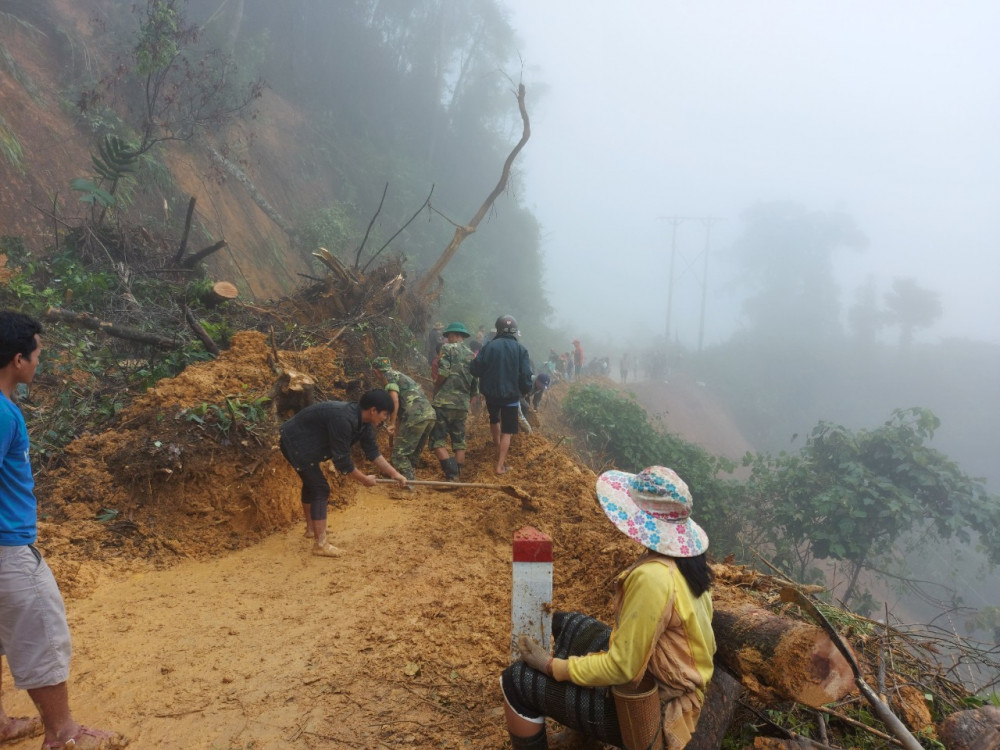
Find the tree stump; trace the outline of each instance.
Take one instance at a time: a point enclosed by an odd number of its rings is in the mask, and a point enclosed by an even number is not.
[[[213,307],[228,301],[238,298],[239,293],[237,287],[229,281],[220,281],[215,283],[202,301],[209,307]]]
[[[284,369],[279,375],[270,394],[276,414],[281,418],[288,418],[315,401],[315,381],[311,376],[305,373],[291,369]]]

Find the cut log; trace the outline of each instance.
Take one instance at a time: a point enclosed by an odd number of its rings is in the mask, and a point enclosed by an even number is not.
[[[202,301],[208,306],[213,307],[218,305],[238,298],[239,294],[237,287],[229,281],[220,281],[213,284],[211,290],[207,293]]]
[[[775,614],[758,606],[748,598],[727,595],[716,597],[713,622],[718,648],[716,658],[753,692],[765,695],[769,693],[810,706],[818,706],[838,700],[854,689],[853,673],[847,661],[823,630],[801,621]]]
[[[993,706],[984,706],[977,708],[953,713],[942,724],[939,733],[940,740],[948,750],[997,750],[1000,746],[1000,708]]]
[[[733,719],[740,697],[745,691],[740,682],[717,665],[709,686],[695,732],[685,750],[716,750],[721,747],[723,738]]]

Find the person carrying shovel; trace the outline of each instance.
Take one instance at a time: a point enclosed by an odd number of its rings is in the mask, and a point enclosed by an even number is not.
[[[306,536],[314,539],[313,555],[336,558],[342,551],[327,541],[327,510],[330,486],[320,465],[323,461],[332,460],[337,470],[365,486],[376,486],[376,476],[366,474],[356,467],[351,456],[352,445],[359,442],[366,456],[384,474],[396,480],[402,488],[407,486],[406,477],[394,468],[381,454],[373,430],[388,418],[393,409],[393,402],[386,390],[374,389],[365,393],[358,403],[324,401],[305,407],[281,426],[279,446],[282,453],[302,480],[301,498],[306,525]]]

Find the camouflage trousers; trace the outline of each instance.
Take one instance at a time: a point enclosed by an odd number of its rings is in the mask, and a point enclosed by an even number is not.
[[[466,449],[466,425],[468,414],[468,410],[434,406],[437,417],[431,435],[431,442],[430,446],[432,450],[447,447],[447,441],[449,437],[453,451]]]
[[[392,461],[393,466],[404,475],[409,471],[413,471],[421,454],[427,443],[432,429],[435,423],[435,419],[432,418],[420,421],[412,421],[405,419],[397,425],[397,430],[393,444]]]

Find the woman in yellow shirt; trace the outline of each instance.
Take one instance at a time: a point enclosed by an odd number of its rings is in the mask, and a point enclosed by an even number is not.
[[[712,629],[711,571],[705,558],[708,536],[690,517],[693,502],[688,487],[673,470],[655,465],[635,475],[617,471],[604,472],[597,481],[597,493],[602,509],[618,529],[647,548],[637,561],[616,578],[615,628],[580,613],[555,612],[552,623],[554,651],[551,655],[529,636],[519,640],[522,659],[504,670],[501,679],[507,724],[514,750],[543,750],[548,747],[544,721],[547,716],[572,729],[603,742],[623,747],[622,733],[611,690],[613,686],[637,686],[646,675],[656,681],[661,705],[662,731],[657,746],[677,750],[687,744],[696,725],[713,666],[715,641]]]

